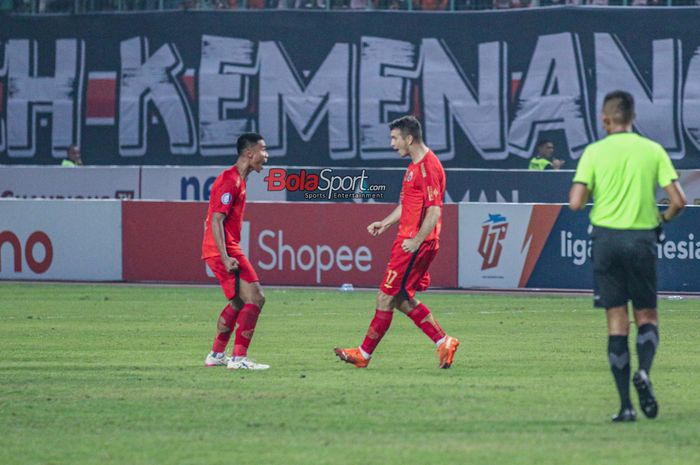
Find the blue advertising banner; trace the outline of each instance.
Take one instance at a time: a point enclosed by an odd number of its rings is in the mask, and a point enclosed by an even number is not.
[[[588,208],[585,213],[570,211],[564,207],[553,227],[526,287],[543,288],[551,288],[592,289],[592,271],[590,257],[591,240],[588,231]],[[666,240],[657,246],[658,258],[658,286],[660,291],[683,292],[700,292],[700,207],[689,207],[682,215],[665,226]]]
[[[593,284],[591,261],[591,239],[588,232],[590,207],[584,212],[572,212],[564,205],[470,204],[459,204],[459,288],[500,288],[591,289]],[[700,206],[688,206],[682,215],[665,226],[666,240],[657,246],[658,260],[658,290],[670,292],[700,292]]]
[[[551,138],[556,145],[555,155],[567,161],[565,167],[573,169],[585,146],[604,135],[597,116],[604,94],[622,87],[637,99],[637,130],[664,145],[678,168],[700,168],[700,36],[696,33],[700,10],[681,8],[658,9],[569,7],[503,12],[431,12],[195,11],[57,16],[4,15],[0,20],[0,164],[56,164],[71,144],[81,145],[86,165],[230,165],[236,137],[244,131],[260,131],[266,139],[272,164],[290,166],[343,167],[399,167],[405,164],[390,147],[387,123],[400,115],[415,114],[423,123],[426,141],[448,168],[525,168],[539,138]]]

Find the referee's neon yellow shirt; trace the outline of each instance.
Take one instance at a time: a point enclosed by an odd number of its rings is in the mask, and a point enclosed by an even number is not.
[[[679,178],[668,155],[660,144],[634,133],[612,133],[587,147],[579,161],[573,182],[585,184],[593,197],[593,207],[589,218],[594,226],[620,230],[647,230],[656,228],[659,223],[656,199],[656,186],[666,187]]]

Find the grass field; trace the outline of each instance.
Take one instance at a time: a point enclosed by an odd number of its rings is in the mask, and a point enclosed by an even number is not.
[[[269,289],[250,355],[273,366],[268,372],[238,372],[203,367],[223,298],[217,288],[118,287],[83,285],[0,284],[0,465],[157,464],[316,465],[467,464],[494,465],[538,464],[636,464],[700,464],[700,344],[700,300],[662,301],[662,341],[652,374],[661,407],[659,419],[621,425],[608,422],[619,405],[607,364],[604,316],[592,308],[589,297],[530,297],[428,294],[423,297],[445,329],[463,341],[453,368],[439,371],[432,344],[400,313],[367,370],[361,370],[336,362],[332,347],[358,345],[373,314],[374,293]]]

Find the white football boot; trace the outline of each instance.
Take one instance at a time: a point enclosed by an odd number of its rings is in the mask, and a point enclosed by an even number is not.
[[[230,370],[244,369],[247,370],[266,370],[270,368],[270,365],[258,363],[248,357],[244,357],[235,361],[233,357],[227,362],[227,368]]]
[[[220,353],[210,352],[205,359],[205,366],[208,367],[223,366],[228,364],[230,360],[230,357],[226,356],[225,353]]]

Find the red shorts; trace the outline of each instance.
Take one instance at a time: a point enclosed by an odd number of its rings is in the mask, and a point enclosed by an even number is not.
[[[379,289],[386,294],[396,296],[402,289],[410,299],[418,292],[426,291],[430,283],[430,277],[428,269],[439,249],[439,241],[435,240],[423,242],[417,251],[413,253],[403,252],[402,243],[407,238],[399,237],[393,242],[391,256]]]
[[[238,269],[233,272],[227,271],[219,256],[210,257],[205,259],[206,263],[218,280],[222,288],[227,299],[230,300],[238,294],[238,280],[241,279],[249,283],[258,282],[259,279],[252,265],[247,258],[242,252],[229,252],[229,256],[238,260]]]

